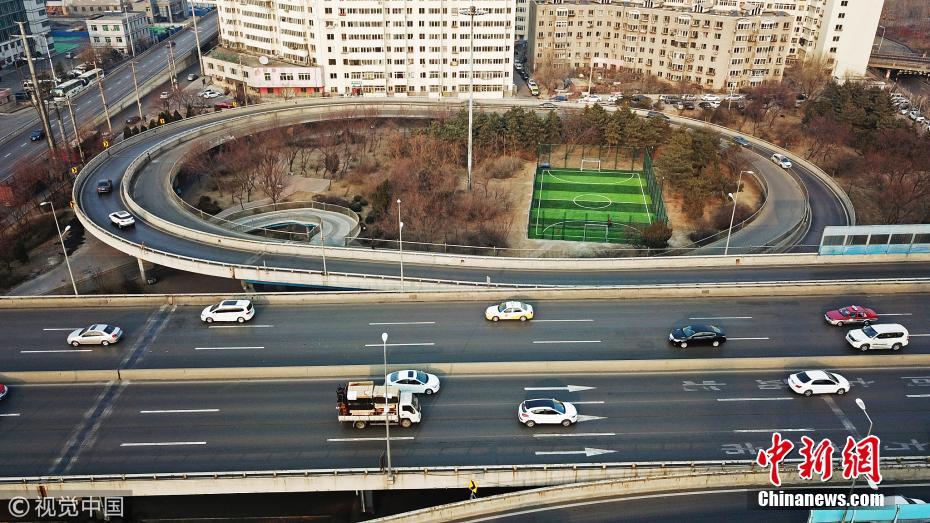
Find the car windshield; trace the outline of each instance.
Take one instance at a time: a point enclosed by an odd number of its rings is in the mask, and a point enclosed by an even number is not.
[[[683,333],[687,336],[692,336],[696,333],[693,327],[689,325],[690,326],[686,326],[682,329]]]
[[[419,382],[424,384],[428,382],[428,378],[427,374],[421,371],[417,371],[416,373],[416,377]]]
[[[876,330],[870,326],[865,326],[862,330],[863,333],[870,338],[874,338],[878,334]]]
[[[831,373],[827,373],[830,378],[836,383],[840,383],[840,379],[837,374]]]
[[[398,377],[399,373],[397,372],[393,372],[388,375],[388,381],[390,382],[394,382],[398,381]]]
[[[715,326],[712,326],[710,327],[713,332],[718,334],[722,334],[722,332],[719,328]]]
[[[216,311],[219,306],[219,304],[215,304],[209,308],[209,311],[212,312]]]
[[[506,308],[506,303],[501,303],[497,308],[498,312],[503,312]]]
[[[81,335],[83,335],[88,332],[89,328],[84,328],[80,330],[78,334]]]
[[[797,374],[799,381],[803,383],[807,383],[811,381],[811,379],[807,373],[806,372],[802,372]]]
[[[841,308],[838,312],[842,315],[845,316],[849,316],[850,314],[850,313],[849,309],[845,308]]]
[[[561,414],[564,414],[566,411],[566,409],[564,405],[565,404],[558,400],[553,400],[552,406],[555,410]]]

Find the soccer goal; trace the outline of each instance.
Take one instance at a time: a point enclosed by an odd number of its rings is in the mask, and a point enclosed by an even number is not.
[[[582,241],[599,241],[608,242],[608,225],[599,224],[585,223],[583,230],[583,237]]]
[[[601,160],[598,158],[582,158],[580,170],[583,171],[590,171],[601,172]]]

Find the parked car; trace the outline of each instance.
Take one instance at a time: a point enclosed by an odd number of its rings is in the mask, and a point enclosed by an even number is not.
[[[197,79],[198,77],[198,75],[193,73],[191,73],[187,75],[187,81],[193,81]]]
[[[712,102],[720,102],[721,98],[718,96],[714,94],[706,94],[701,96],[701,100],[703,101]]]
[[[71,345],[75,347],[82,345],[98,345],[107,346],[120,340],[123,335],[123,331],[119,327],[103,324],[93,324],[86,328],[73,330],[67,337],[67,342]]]
[[[702,108],[706,108],[715,109],[719,107],[720,103],[718,102],[704,101],[702,101],[698,103],[698,107]]]
[[[850,385],[848,381],[842,375],[821,370],[809,370],[789,375],[788,381],[789,388],[796,393],[808,396],[815,394],[837,394],[842,395],[849,391]]]
[[[909,334],[906,328],[899,324],[874,324],[867,325],[862,328],[849,331],[846,336],[847,342],[853,347],[862,351],[867,351],[871,349],[889,349],[896,351],[907,345],[909,341]]]
[[[855,305],[848,306],[826,312],[824,316],[825,320],[832,325],[840,326],[857,323],[868,325],[878,319],[878,315],[872,309]]]
[[[125,124],[128,125],[134,125],[142,120],[139,116],[132,116],[127,118],[126,117]]]
[[[387,384],[397,387],[402,392],[409,392],[417,394],[422,393],[428,395],[436,394],[440,389],[440,382],[437,376],[417,370],[402,370],[388,374],[387,379]]]
[[[560,401],[556,399],[530,399],[522,402],[518,408],[518,420],[525,426],[530,428],[538,424],[560,424],[567,427],[577,422],[577,409],[573,404]]]
[[[668,116],[663,113],[655,111],[649,111],[646,116],[646,118],[656,118],[668,121],[671,119]]]
[[[207,90],[203,92],[202,97],[206,99],[211,99],[216,98],[220,96],[220,95],[221,94],[211,90]]]
[[[70,52],[66,52],[65,55],[64,55],[66,59],[74,59],[76,55],[75,54],[74,52]]]
[[[112,180],[108,179],[98,180],[96,191],[99,194],[111,193],[113,186]]]
[[[543,102],[540,106],[541,109],[556,109],[557,105],[551,102]]]
[[[224,300],[219,303],[205,308],[201,314],[201,321],[208,323],[219,321],[243,323],[254,318],[255,310],[250,300]]]
[[[748,141],[745,137],[739,136],[734,136],[732,139],[733,142],[743,147],[751,147],[751,142]]]
[[[781,154],[776,153],[771,156],[771,160],[778,165],[783,168],[788,169],[792,167],[791,161],[785,156]]]
[[[161,91],[160,98],[162,100],[167,100],[169,97],[169,92],[167,91],[163,91],[162,93]]]
[[[564,102],[568,101],[568,97],[564,95],[556,95],[551,98],[551,101],[556,102]]]
[[[41,140],[45,138],[45,134],[44,130],[40,129],[35,129],[30,135],[30,141],[37,141]]]
[[[30,94],[24,91],[19,91],[14,93],[14,97],[16,101],[29,101],[30,99]]]
[[[680,348],[685,348],[691,345],[709,345],[717,347],[726,342],[726,334],[719,328],[713,325],[695,324],[673,328],[669,335],[669,342],[674,345]]]
[[[235,106],[231,103],[227,102],[221,102],[214,104],[214,109],[230,109],[234,107]]]
[[[130,227],[135,225],[135,219],[129,212],[125,211],[116,211],[108,215],[110,220],[113,225],[118,227],[122,229],[126,227]]]
[[[517,301],[507,301],[487,308],[485,314],[486,319],[491,321],[508,320],[515,320],[526,321],[534,318],[534,308],[529,304]]]

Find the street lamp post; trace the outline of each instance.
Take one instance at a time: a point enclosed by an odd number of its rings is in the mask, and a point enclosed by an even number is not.
[[[24,26],[24,22],[16,22],[19,26],[22,41],[32,81],[32,95],[35,102],[35,106],[43,126],[50,152],[54,155],[57,151],[50,123],[42,97],[42,90],[36,74],[35,69]]]
[[[403,258],[402,233],[403,228],[404,224],[401,220],[401,201],[399,198],[397,201],[398,213],[398,228],[399,238],[398,243],[399,249],[400,271],[400,275],[401,291],[404,292],[404,281]]]
[[[322,216],[318,216],[320,223],[321,252],[322,257],[323,271],[324,277],[327,273],[326,259],[325,250],[325,244],[324,227],[323,220]]]
[[[133,58],[130,63],[135,94],[140,121],[140,125],[145,123],[144,120],[144,115],[142,109],[141,102],[136,73],[135,66],[135,61]]]
[[[473,103],[474,81],[474,17],[486,14],[488,10],[479,9],[474,6],[458,10],[460,15],[470,16],[470,46],[469,63],[470,71],[469,76],[468,121],[468,140],[467,163],[467,190],[470,192],[472,188],[472,174],[473,156],[472,152],[473,144]]]
[[[75,296],[79,294],[77,289],[66,248],[63,239],[63,233],[64,233],[70,230],[70,225],[66,227],[63,232],[57,219],[52,201],[51,200],[40,203],[43,206],[47,205],[50,206],[63,251],[66,263]]]
[[[735,216],[735,212],[737,203],[738,195],[741,185],[741,177],[744,172],[754,175],[753,171],[740,171],[738,177],[736,192],[736,194],[732,193],[728,193],[728,197],[733,201],[733,208],[731,214],[731,218],[728,231],[724,255],[728,255],[728,251],[731,237],[733,224]]]
[[[388,333],[384,332],[381,334],[382,341],[384,364],[384,406],[385,418],[386,440],[387,473],[389,481],[393,479],[390,443],[390,433],[389,429],[390,421],[388,414],[388,387],[387,383],[388,377],[388,371],[386,353],[386,344],[388,337]],[[400,406],[398,402],[398,416],[400,413]]]
[[[196,7],[191,3],[191,12],[193,21],[193,25],[195,40],[195,44],[197,49],[199,70],[200,70],[200,76],[203,77],[204,73],[204,69],[202,59],[202,55],[201,46],[199,38],[199,34],[197,26],[197,20]]]
[[[878,27],[882,28],[882,33],[879,45],[877,51],[879,53],[880,53],[883,43],[884,40],[886,27],[884,26],[879,25]]]
[[[855,402],[858,407],[862,410],[866,417],[869,422],[869,427],[867,433],[866,438],[870,437],[873,427],[873,422],[867,411],[864,401],[860,398],[856,398]],[[847,499],[851,498],[858,478],[858,476],[854,476]],[[845,523],[846,519],[846,515],[848,511],[848,508],[845,508],[841,520],[842,523]]]

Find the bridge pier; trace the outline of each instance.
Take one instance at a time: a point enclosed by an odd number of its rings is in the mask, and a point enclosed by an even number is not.
[[[885,76],[886,79],[889,79],[891,75],[891,69],[886,69]]]
[[[360,499],[361,511],[364,514],[374,514],[375,510],[374,508],[373,491],[369,490],[360,490],[356,491]]]
[[[153,263],[144,261],[140,258],[137,258],[139,268],[140,272],[140,276],[143,283],[148,285],[152,285],[156,283],[157,279],[154,274],[154,270],[155,266]]]
[[[244,292],[248,294],[251,294],[255,293],[255,289],[253,284],[245,280],[240,280],[240,282]]]

